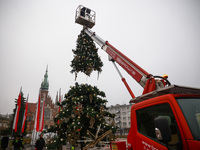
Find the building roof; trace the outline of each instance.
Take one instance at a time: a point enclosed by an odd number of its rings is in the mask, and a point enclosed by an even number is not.
[[[137,97],[131,100],[130,99],[130,103],[136,103],[146,100],[156,97],[167,94],[175,94],[190,95],[195,95],[199,96],[200,94],[200,89],[196,88],[187,87],[183,86],[175,85],[170,85],[172,86],[162,88],[143,95]]]

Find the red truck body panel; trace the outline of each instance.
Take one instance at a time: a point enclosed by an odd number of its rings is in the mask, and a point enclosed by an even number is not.
[[[126,142],[124,141],[114,141],[110,142],[110,150],[126,150]]]
[[[200,141],[195,141],[193,138],[192,134],[183,114],[175,98],[176,97],[191,97],[191,95],[181,94],[165,94],[167,95],[163,95],[159,96],[146,100],[140,102],[133,105],[131,109],[131,126],[127,139],[129,149],[136,150],[149,150],[167,150],[167,147],[161,143],[155,141],[139,132],[138,129],[138,125],[136,111],[147,107],[156,105],[164,103],[168,103],[170,106],[172,110],[177,123],[178,128],[180,133],[182,145],[182,150],[195,150],[200,149]],[[197,95],[193,95],[193,97],[197,97],[197,96]],[[200,97],[200,95],[199,94],[198,97]]]
[[[191,150],[200,150],[200,141],[188,140],[187,139],[188,149]]]

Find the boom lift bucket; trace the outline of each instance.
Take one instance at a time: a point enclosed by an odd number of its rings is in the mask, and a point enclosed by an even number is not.
[[[87,28],[92,28],[95,24],[95,18],[96,14],[94,10],[93,12],[92,10],[81,5],[80,4],[76,10],[75,22],[84,26],[89,27]]]

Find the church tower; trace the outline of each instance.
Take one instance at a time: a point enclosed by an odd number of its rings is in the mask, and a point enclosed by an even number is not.
[[[44,79],[41,84],[40,90],[41,92],[41,100],[44,101],[47,97],[49,88],[48,75],[48,67],[47,65],[45,76],[44,74]]]
[[[44,76],[44,80],[42,81],[40,89],[41,93],[41,98],[42,102],[45,101],[44,119],[44,128],[47,129],[54,125],[54,118],[57,111],[57,109],[54,104],[51,97],[50,98],[49,92],[49,88],[48,73],[48,67],[47,65],[46,71]]]
[[[48,91],[49,87],[48,76],[48,67],[47,65],[45,76],[44,74],[44,79],[42,83],[41,84],[41,90],[46,91]]]

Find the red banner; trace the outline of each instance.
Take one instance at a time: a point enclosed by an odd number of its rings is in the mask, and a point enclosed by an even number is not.
[[[39,129],[39,125],[40,111],[40,106],[41,96],[39,92],[39,95],[37,107],[36,120],[35,118],[36,124],[36,130],[38,133]]]
[[[28,103],[28,98],[27,100],[25,109],[24,114],[22,125],[22,134],[24,132],[25,124],[25,123],[27,117]]]
[[[15,114],[15,116],[13,124],[13,131],[14,129],[16,133],[17,131],[17,126],[19,118],[19,113],[21,105],[21,91],[20,91],[17,102],[17,106]]]
[[[43,105],[41,114],[40,123],[40,127],[39,131],[42,132],[43,131],[44,123],[44,115],[45,105],[45,101],[43,101]]]

